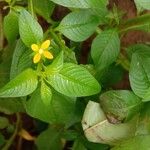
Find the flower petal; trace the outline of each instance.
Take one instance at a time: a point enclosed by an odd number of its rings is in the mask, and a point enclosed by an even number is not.
[[[44,57],[45,57],[49,59],[53,59],[53,55],[48,51],[44,51],[43,53]]]
[[[43,48],[43,50],[48,48],[50,45],[50,40],[46,40],[46,41],[42,43],[41,48],[42,50]]]
[[[38,63],[40,61],[41,57],[42,56],[38,53],[34,56],[33,61],[34,63]]]
[[[32,50],[36,52],[40,49],[39,48],[37,44],[32,44],[31,47]]]

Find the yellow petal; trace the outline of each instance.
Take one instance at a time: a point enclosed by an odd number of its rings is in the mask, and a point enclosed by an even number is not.
[[[44,51],[43,53],[44,57],[45,57],[49,59],[53,59],[53,55],[48,51]]]
[[[42,56],[38,53],[34,56],[33,61],[34,63],[38,63],[40,61],[41,57]]]
[[[42,43],[41,48],[42,49],[47,49],[50,45],[50,40],[46,40],[46,41]]]
[[[32,50],[36,52],[40,49],[39,48],[37,44],[32,44],[31,47]]]

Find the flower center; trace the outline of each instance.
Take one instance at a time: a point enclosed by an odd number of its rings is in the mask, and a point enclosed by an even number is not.
[[[43,49],[39,49],[39,54],[41,54],[45,51]]]

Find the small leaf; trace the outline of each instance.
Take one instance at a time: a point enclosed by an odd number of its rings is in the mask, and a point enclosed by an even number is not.
[[[52,97],[52,92],[50,88],[50,86],[49,88],[43,80],[41,83],[41,98],[43,102],[45,105],[49,105],[51,101]]]
[[[139,113],[142,105],[142,103],[141,99],[136,96],[133,92],[125,90],[112,90],[107,92],[106,92],[101,95],[100,98],[100,102],[103,109],[108,118],[111,117],[113,117],[118,120],[122,120],[121,121],[125,119],[126,121],[130,119],[138,113]]]
[[[62,70],[58,73],[47,76],[48,80],[48,81],[53,88],[57,91],[63,94],[71,97],[75,97],[86,96],[93,95],[99,92],[100,92],[100,86],[99,84],[93,76],[84,68],[75,64],[69,63],[65,63]]]
[[[46,69],[46,71],[45,71],[47,75],[59,72],[63,67],[63,62],[64,58],[63,51],[61,51],[59,55],[55,58],[51,65],[49,65]]]
[[[7,100],[1,99],[0,100],[0,112],[4,113],[5,114],[9,115],[19,112],[24,112],[24,108],[22,102],[21,103],[20,99],[16,99],[12,98],[14,99],[9,98],[9,100],[7,97]]]
[[[149,68],[150,62],[150,51],[147,49],[142,50],[138,51],[133,54],[130,68],[129,75],[129,76],[131,87],[135,94],[142,98],[144,98],[143,102],[144,101],[148,101],[150,97],[150,72]]]
[[[79,10],[81,11],[76,11],[69,14],[62,20],[58,28],[58,30],[64,34],[65,36],[73,41],[80,42],[78,41],[83,41],[85,40],[93,34],[97,27],[99,23],[99,18],[96,16],[91,15],[88,11]]]
[[[34,44],[41,42],[43,39],[43,31],[41,27],[36,20],[32,17],[30,13],[29,14],[26,10],[22,10],[20,14],[19,21],[19,28],[20,36],[25,45],[29,47],[33,44],[36,43]]]
[[[137,30],[145,31],[146,32],[150,32],[150,14],[144,14],[146,15],[139,16],[135,18],[126,20],[127,21],[122,22],[122,24],[120,26],[120,32],[127,32]]]
[[[10,79],[12,79],[18,75],[20,73],[26,69],[30,67],[31,67],[32,63],[32,58],[30,58],[30,56],[32,52],[33,51],[31,51],[25,46],[21,40],[18,40],[16,46],[16,48],[15,48],[12,61],[10,75]]]
[[[94,102],[90,101],[87,106],[84,113],[82,121],[82,125],[85,135],[90,142],[108,144],[113,145],[122,140],[133,136],[135,132],[136,121],[134,120],[131,122],[126,123],[114,124],[109,123],[104,114],[99,104]]]
[[[110,150],[149,150],[150,146],[150,141],[149,143],[150,137],[150,135],[143,135],[139,136],[136,136],[128,139],[122,142]]]
[[[59,130],[55,128],[51,127],[41,133],[36,140],[35,143],[36,144],[38,149],[41,150],[62,150],[62,146],[61,137],[62,130],[60,128]]]
[[[143,8],[143,9],[150,10],[150,1],[148,0],[134,0],[136,5],[139,7],[139,6]]]
[[[4,33],[7,39],[10,44],[14,42],[17,38],[18,34],[19,36],[19,31],[18,18],[18,14],[15,12],[11,10],[8,14],[8,15],[4,17]]]
[[[26,70],[20,74],[14,79],[12,80],[7,84],[0,90],[0,97],[17,97],[26,96],[32,93],[37,87],[38,82],[36,73],[32,69],[28,69]]]
[[[55,6],[53,2],[51,2],[48,0],[40,1],[42,0],[33,0],[33,3],[35,11],[41,16],[48,21],[49,21],[50,17],[52,14]]]
[[[9,122],[7,118],[5,117],[0,117],[0,129],[2,129],[6,128],[9,124]]]
[[[92,44],[91,53],[93,60],[98,69],[101,70],[107,67],[116,60],[119,54],[120,48],[120,40],[118,34],[116,30],[106,30],[108,31],[104,31],[97,36],[94,40]]]
[[[76,140],[73,145],[73,146],[72,150],[87,150],[87,148],[82,144],[80,140]]]

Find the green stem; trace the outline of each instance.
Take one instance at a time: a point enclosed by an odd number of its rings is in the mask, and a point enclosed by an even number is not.
[[[96,29],[96,33],[99,34],[103,31],[98,27]]]
[[[0,9],[0,52],[3,48],[3,44],[4,40],[3,32],[2,21],[2,14]]]
[[[34,17],[34,13],[33,2],[32,0],[28,0],[28,6],[32,16]]]
[[[122,64],[121,65],[125,70],[129,71],[130,67],[130,63],[128,59],[121,53],[120,54],[119,58],[117,62],[118,64]]]
[[[5,145],[1,150],[8,150],[9,148],[12,144],[15,139],[16,135],[17,135],[20,124],[20,119],[21,121],[20,114],[18,113],[16,113],[17,122],[16,123],[16,127],[14,132]]]

